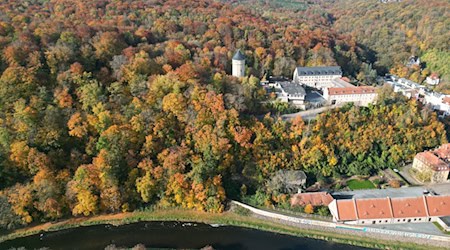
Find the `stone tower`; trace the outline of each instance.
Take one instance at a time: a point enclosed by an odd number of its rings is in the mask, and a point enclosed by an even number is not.
[[[242,51],[238,50],[232,59],[232,75],[236,77],[244,77],[245,75],[245,56],[240,52]]]

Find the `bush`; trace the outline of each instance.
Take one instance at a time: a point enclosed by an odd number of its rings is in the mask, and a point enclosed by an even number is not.
[[[308,214],[313,214],[314,212],[314,208],[311,204],[307,204],[304,209],[304,212]]]
[[[317,209],[317,214],[321,215],[322,216],[329,216],[331,215],[329,210],[327,206],[322,206]]]
[[[389,184],[392,188],[400,188],[401,184],[400,181],[396,180],[391,180],[390,179]]]

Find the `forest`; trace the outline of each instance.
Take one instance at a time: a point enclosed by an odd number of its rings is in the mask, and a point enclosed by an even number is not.
[[[434,112],[423,108],[415,101],[396,95],[387,87],[380,88],[378,104],[363,108],[350,105],[322,114],[314,122],[306,123],[299,118],[285,122],[260,105],[266,94],[258,85],[260,79],[272,75],[291,76],[294,66],[341,65],[347,76],[364,78],[369,85],[377,64],[372,66],[373,52],[360,42],[357,35],[339,31],[331,26],[338,25],[322,5],[327,3],[318,1],[301,8],[277,12],[263,3],[254,6],[234,1],[221,2],[208,0],[71,1],[10,0],[0,2],[0,49],[0,228],[12,228],[23,225],[73,216],[84,216],[140,209],[150,206],[177,207],[212,212],[223,212],[227,198],[235,198],[244,193],[264,193],[266,204],[278,203],[285,195],[268,187],[266,181],[276,172],[284,169],[305,171],[311,179],[338,178],[342,176],[367,175],[411,160],[417,152],[446,143],[446,129]],[[248,77],[241,79],[230,77],[232,55],[238,48],[246,53]]]

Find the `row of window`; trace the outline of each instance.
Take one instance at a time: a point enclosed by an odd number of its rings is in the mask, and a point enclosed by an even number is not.
[[[431,220],[431,218],[416,218],[412,219],[397,219],[396,223],[397,222],[410,222],[415,221],[413,222],[422,221],[426,221],[430,222]],[[377,221],[375,220],[371,221],[372,224],[377,224]],[[379,223],[383,223],[383,220],[378,220],[378,224]],[[384,223],[388,223],[388,220],[384,220]],[[361,224],[365,224],[365,221],[361,221]]]

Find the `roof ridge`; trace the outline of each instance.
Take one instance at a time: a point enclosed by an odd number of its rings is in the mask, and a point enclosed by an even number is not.
[[[355,213],[356,217],[356,220],[359,220],[358,208],[357,207],[356,200],[357,199],[353,198],[352,199],[354,206]]]
[[[387,197],[388,201],[391,214],[391,218],[394,218],[394,214],[391,198],[389,196]]]
[[[426,213],[427,217],[431,216],[430,215],[428,207],[428,203],[426,197],[424,196],[422,196],[423,200]]]

